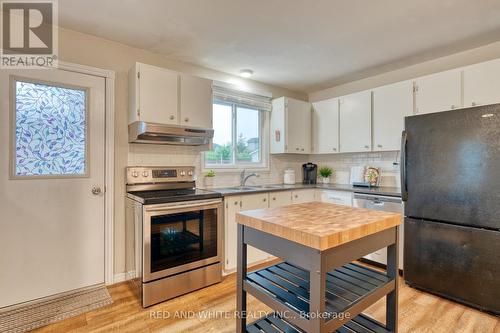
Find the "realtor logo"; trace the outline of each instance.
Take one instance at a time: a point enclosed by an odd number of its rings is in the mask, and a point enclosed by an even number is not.
[[[35,1],[25,0],[23,1],[2,1],[2,8],[1,59],[0,68],[48,68],[56,66],[57,56],[57,0]]]

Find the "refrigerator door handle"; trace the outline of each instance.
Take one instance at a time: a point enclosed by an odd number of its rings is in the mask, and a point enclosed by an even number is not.
[[[407,132],[403,130],[402,134],[401,145],[401,160],[400,173],[401,189],[402,201],[407,201],[408,197],[407,180],[407,174],[406,170],[407,164],[406,158],[407,154],[406,152],[407,142]]]

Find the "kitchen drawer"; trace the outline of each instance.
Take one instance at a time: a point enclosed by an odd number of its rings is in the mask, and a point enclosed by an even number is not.
[[[318,190],[317,195],[318,193],[317,199],[322,202],[344,205],[348,206],[352,206],[352,193],[348,191],[325,190]]]

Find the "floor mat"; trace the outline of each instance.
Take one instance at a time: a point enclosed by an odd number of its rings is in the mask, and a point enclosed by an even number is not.
[[[104,285],[99,285],[68,292],[22,304],[0,309],[0,332],[18,333],[25,332],[90,311],[107,305],[112,304],[112,299]]]

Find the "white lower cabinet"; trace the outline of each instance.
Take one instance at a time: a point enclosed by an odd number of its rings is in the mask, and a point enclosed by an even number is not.
[[[291,191],[285,191],[281,192],[270,192],[269,195],[269,207],[272,208],[288,205],[292,203]]]
[[[385,247],[365,256],[364,257],[364,258],[386,265],[387,263],[387,247]],[[399,228],[399,245],[400,249],[399,252],[399,259],[398,268],[403,271],[403,251],[402,249],[404,245],[404,220],[403,222]]]
[[[352,193],[348,191],[328,190],[317,190],[317,201],[319,201],[323,202],[343,205],[348,206],[352,206]]]
[[[237,257],[237,231],[236,214],[241,211],[268,208],[269,193],[260,193],[258,194],[251,194],[239,196],[231,196],[225,198],[225,247],[224,251],[225,255],[225,264],[224,262],[225,271],[233,271],[236,269]],[[270,255],[267,253],[248,245],[247,250],[247,262],[249,266],[269,259]]]
[[[268,208],[269,206],[268,199],[270,194],[266,193],[259,194],[255,194],[247,195],[242,196],[241,203],[241,211],[243,211]],[[247,260],[249,264],[260,262],[268,259],[270,255],[267,253],[255,248],[251,246],[247,246]]]
[[[301,203],[310,202],[315,200],[315,189],[304,189],[302,190],[298,190],[292,191],[292,203]]]

